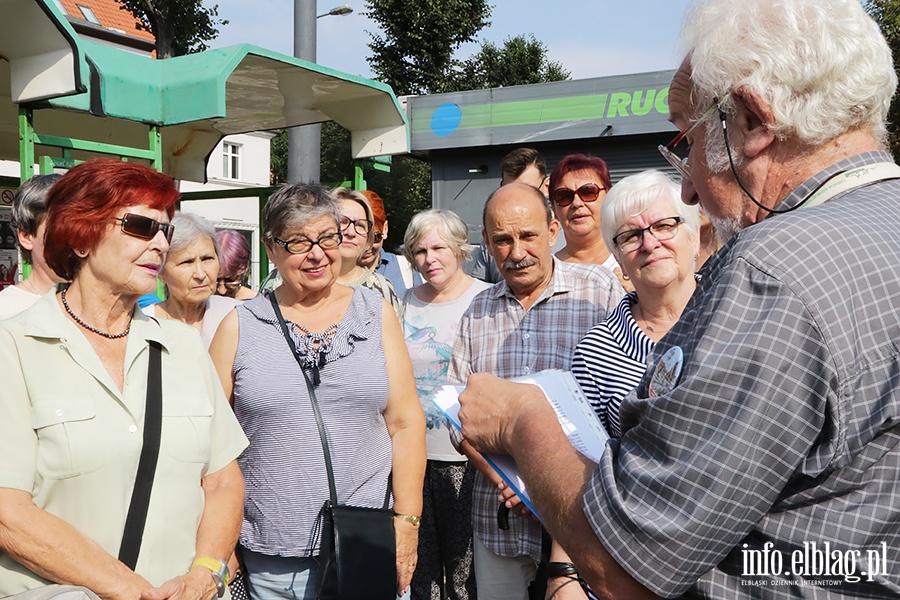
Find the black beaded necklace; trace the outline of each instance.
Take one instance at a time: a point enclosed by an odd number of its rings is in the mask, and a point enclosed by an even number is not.
[[[113,334],[102,331],[86,323],[77,316],[72,310],[66,300],[66,290],[62,290],[61,297],[62,303],[67,313],[71,316],[74,321],[82,327],[96,334],[109,339],[117,339],[122,338],[128,335],[130,331],[130,325],[126,330],[119,334]]]

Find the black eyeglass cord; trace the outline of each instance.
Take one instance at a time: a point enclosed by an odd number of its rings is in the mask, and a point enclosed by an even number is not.
[[[841,171],[821,183],[808,193],[799,203],[792,207],[785,209],[778,209],[766,207],[758,201],[755,198],[743,183],[737,172],[732,156],[729,139],[727,133],[727,122],[725,112],[717,107],[722,126],[725,144],[731,170],[736,181],[741,189],[756,206],[763,210],[772,214],[783,214],[791,212],[802,207],[824,186],[834,177],[847,171]]]
[[[560,590],[564,587],[573,583],[578,583],[586,595],[587,595],[590,589],[584,579],[576,575],[572,575],[568,576],[563,576],[566,580],[558,586],[556,588],[549,596],[548,600],[551,600],[556,597]]]

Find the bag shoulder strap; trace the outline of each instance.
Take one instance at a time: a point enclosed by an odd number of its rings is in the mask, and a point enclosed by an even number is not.
[[[401,254],[397,254],[397,260],[401,275],[406,287],[411,288],[415,286],[413,270],[411,263],[407,260],[405,256]]]
[[[330,498],[333,505],[337,505],[337,499],[336,488],[327,436],[318,403],[314,387],[301,363],[297,350],[277,301],[274,291],[269,291],[268,297],[285,339],[293,356],[297,362],[303,375],[314,414],[322,446],[328,481]],[[391,492],[391,477],[389,476],[387,489],[383,508],[388,508]]]
[[[148,511],[150,498],[159,454],[162,423],[161,349],[159,342],[150,341],[146,405],[144,418],[143,443],[136,476],[134,488],[128,511],[118,559],[134,571],[138,559]]]
[[[337,496],[327,437],[313,386],[301,362],[295,345],[289,331],[277,301],[274,291],[270,291],[268,296],[276,317],[282,330],[283,335],[290,349],[292,356],[296,359],[304,378],[318,428],[326,466],[330,497],[332,504],[337,504]]]
[[[401,326],[403,326],[403,320],[405,317],[405,313],[408,306],[413,296],[414,291],[414,287],[408,287],[405,291],[400,301],[401,313],[400,311]]]

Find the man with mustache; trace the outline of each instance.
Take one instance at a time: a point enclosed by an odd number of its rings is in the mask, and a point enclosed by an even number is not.
[[[510,183],[498,189],[487,200],[483,215],[483,238],[504,279],[476,296],[460,323],[450,373],[451,381],[465,382],[470,373],[485,372],[505,378],[529,375],[547,369],[568,369],[577,343],[591,327],[606,317],[623,296],[623,291],[612,271],[598,265],[564,263],[553,257],[551,249],[559,233],[559,226],[542,191],[523,183]],[[527,516],[511,514],[509,530],[500,530],[497,523],[498,487],[501,481],[477,452],[467,452],[471,464],[479,469],[474,486],[473,517],[476,580],[480,600],[525,600],[528,596],[528,585],[535,577],[542,552],[542,529],[540,523]],[[555,546],[549,560],[568,563],[568,557]],[[518,502],[507,491],[504,495],[508,505]]]
[[[621,405],[622,437],[608,444],[598,465],[585,460],[569,443],[536,389],[473,373],[460,397],[463,434],[479,450],[512,454],[546,526],[566,548],[593,589],[604,598],[696,598],[724,600],[810,598],[897,598],[900,591],[900,343],[900,169],[885,150],[887,113],[898,82],[889,45],[858,0],[709,0],[697,3],[684,20],[686,55],[671,84],[668,99],[671,120],[680,133],[660,151],[682,175],[682,200],[703,204],[722,242],[679,321],[655,347],[642,383]]]

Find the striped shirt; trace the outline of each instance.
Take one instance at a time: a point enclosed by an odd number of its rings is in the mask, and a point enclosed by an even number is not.
[[[262,295],[238,306],[240,335],[234,366],[234,410],[251,444],[238,461],[245,479],[245,505],[240,544],[254,552],[289,557],[306,557],[318,554],[318,541],[314,533],[317,516],[329,493],[321,441],[303,375],[289,348],[267,297]],[[367,507],[382,506],[391,465],[391,441],[383,415],[387,402],[389,386],[382,340],[382,295],[358,287],[326,353],[326,363],[320,370],[321,384],[315,389],[330,449],[338,502]],[[289,324],[299,354],[306,357],[304,335]]]
[[[478,294],[461,320],[455,343],[449,381],[464,382],[472,372],[486,372],[505,378],[513,378],[548,369],[566,369],[570,367],[575,346],[589,329],[605,318],[621,299],[624,292],[614,274],[608,269],[598,265],[565,263],[553,258],[554,269],[551,281],[533,306],[527,312],[504,281]],[[510,530],[503,531],[497,527],[498,491],[480,471],[476,476],[473,495],[473,529],[488,549],[501,556],[512,557],[524,555],[539,561],[541,549],[541,525],[537,521],[510,513]]]
[[[618,438],[621,434],[619,419],[619,406],[623,398],[639,384],[647,366],[647,359],[655,344],[638,325],[632,316],[632,308],[637,302],[637,292],[630,292],[618,305],[607,319],[590,330],[576,347],[571,370],[610,436]]]
[[[648,376],[621,404],[622,438],[608,447],[584,492],[584,510],[596,534],[619,564],[658,595],[669,597],[736,599],[753,598],[896,598],[900,589],[897,552],[900,547],[900,201],[900,179],[858,187],[820,205],[773,216],[740,232],[714,256],[681,318],[653,350],[652,365],[675,345],[684,351],[683,370],[673,388],[648,397]],[[778,205],[780,209],[793,207],[833,176],[850,169],[893,159],[881,151],[846,158],[803,183]],[[777,570],[762,555],[784,559]],[[844,557],[835,567],[834,552]]]

